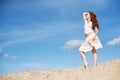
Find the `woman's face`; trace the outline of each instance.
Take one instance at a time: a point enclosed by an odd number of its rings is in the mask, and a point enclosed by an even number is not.
[[[86,20],[90,20],[90,13],[86,13],[88,14],[85,14]]]

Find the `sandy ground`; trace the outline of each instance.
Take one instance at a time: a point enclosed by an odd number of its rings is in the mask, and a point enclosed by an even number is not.
[[[113,60],[115,61],[111,61],[104,63],[96,65],[98,66],[96,67],[91,66],[87,68],[82,67],[78,68],[66,69],[58,70],[42,71],[34,71],[32,70],[20,72],[8,74],[1,74],[0,76],[0,80],[120,80],[120,60]]]

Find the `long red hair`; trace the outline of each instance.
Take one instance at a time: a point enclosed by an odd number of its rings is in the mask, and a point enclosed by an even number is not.
[[[92,29],[94,30],[96,26],[99,30],[99,26],[98,21],[95,14],[93,12],[89,11],[92,23]]]

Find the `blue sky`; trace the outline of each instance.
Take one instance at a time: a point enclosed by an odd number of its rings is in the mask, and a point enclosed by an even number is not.
[[[86,11],[94,11],[97,16],[99,23],[100,28],[99,33],[99,37],[103,45],[102,49],[97,50],[98,56],[99,56],[98,63],[101,63],[112,60],[120,59],[120,25],[119,21],[120,17],[119,10],[119,1],[117,0],[83,0],[9,0],[2,0],[0,3],[0,9],[1,13],[0,18],[0,74],[7,73],[17,72],[27,70],[50,70],[54,69],[73,68],[83,66],[83,62],[79,54],[78,49],[83,41],[85,39],[83,26],[84,24],[82,16],[82,13]],[[92,66],[93,62],[93,61],[91,52],[87,52],[89,53],[86,53],[87,59]]]

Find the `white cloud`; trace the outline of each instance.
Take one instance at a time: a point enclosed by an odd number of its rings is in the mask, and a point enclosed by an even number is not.
[[[120,46],[120,37],[116,38],[106,43],[109,45],[112,46]]]
[[[47,37],[53,36],[58,34],[69,33],[73,32],[79,29],[80,29],[81,25],[80,27],[80,24],[72,22],[62,21],[58,21],[60,22],[56,22],[47,24],[36,24],[34,28],[33,27],[28,29],[29,28],[25,29],[24,28],[22,29],[18,29],[14,28],[5,32],[6,33],[0,33],[1,34],[0,37],[5,41],[1,43],[0,42],[0,47],[2,47],[2,48],[7,46],[20,43],[27,42],[35,40],[39,40],[44,39]]]
[[[69,49],[67,50],[75,49],[79,47],[80,47],[81,43],[82,45],[83,40],[69,40],[71,41],[67,41],[64,45],[64,49]]]
[[[8,54],[2,52],[2,49],[0,47],[0,57],[8,58],[12,58],[12,59],[16,58],[16,56],[12,56]]]

